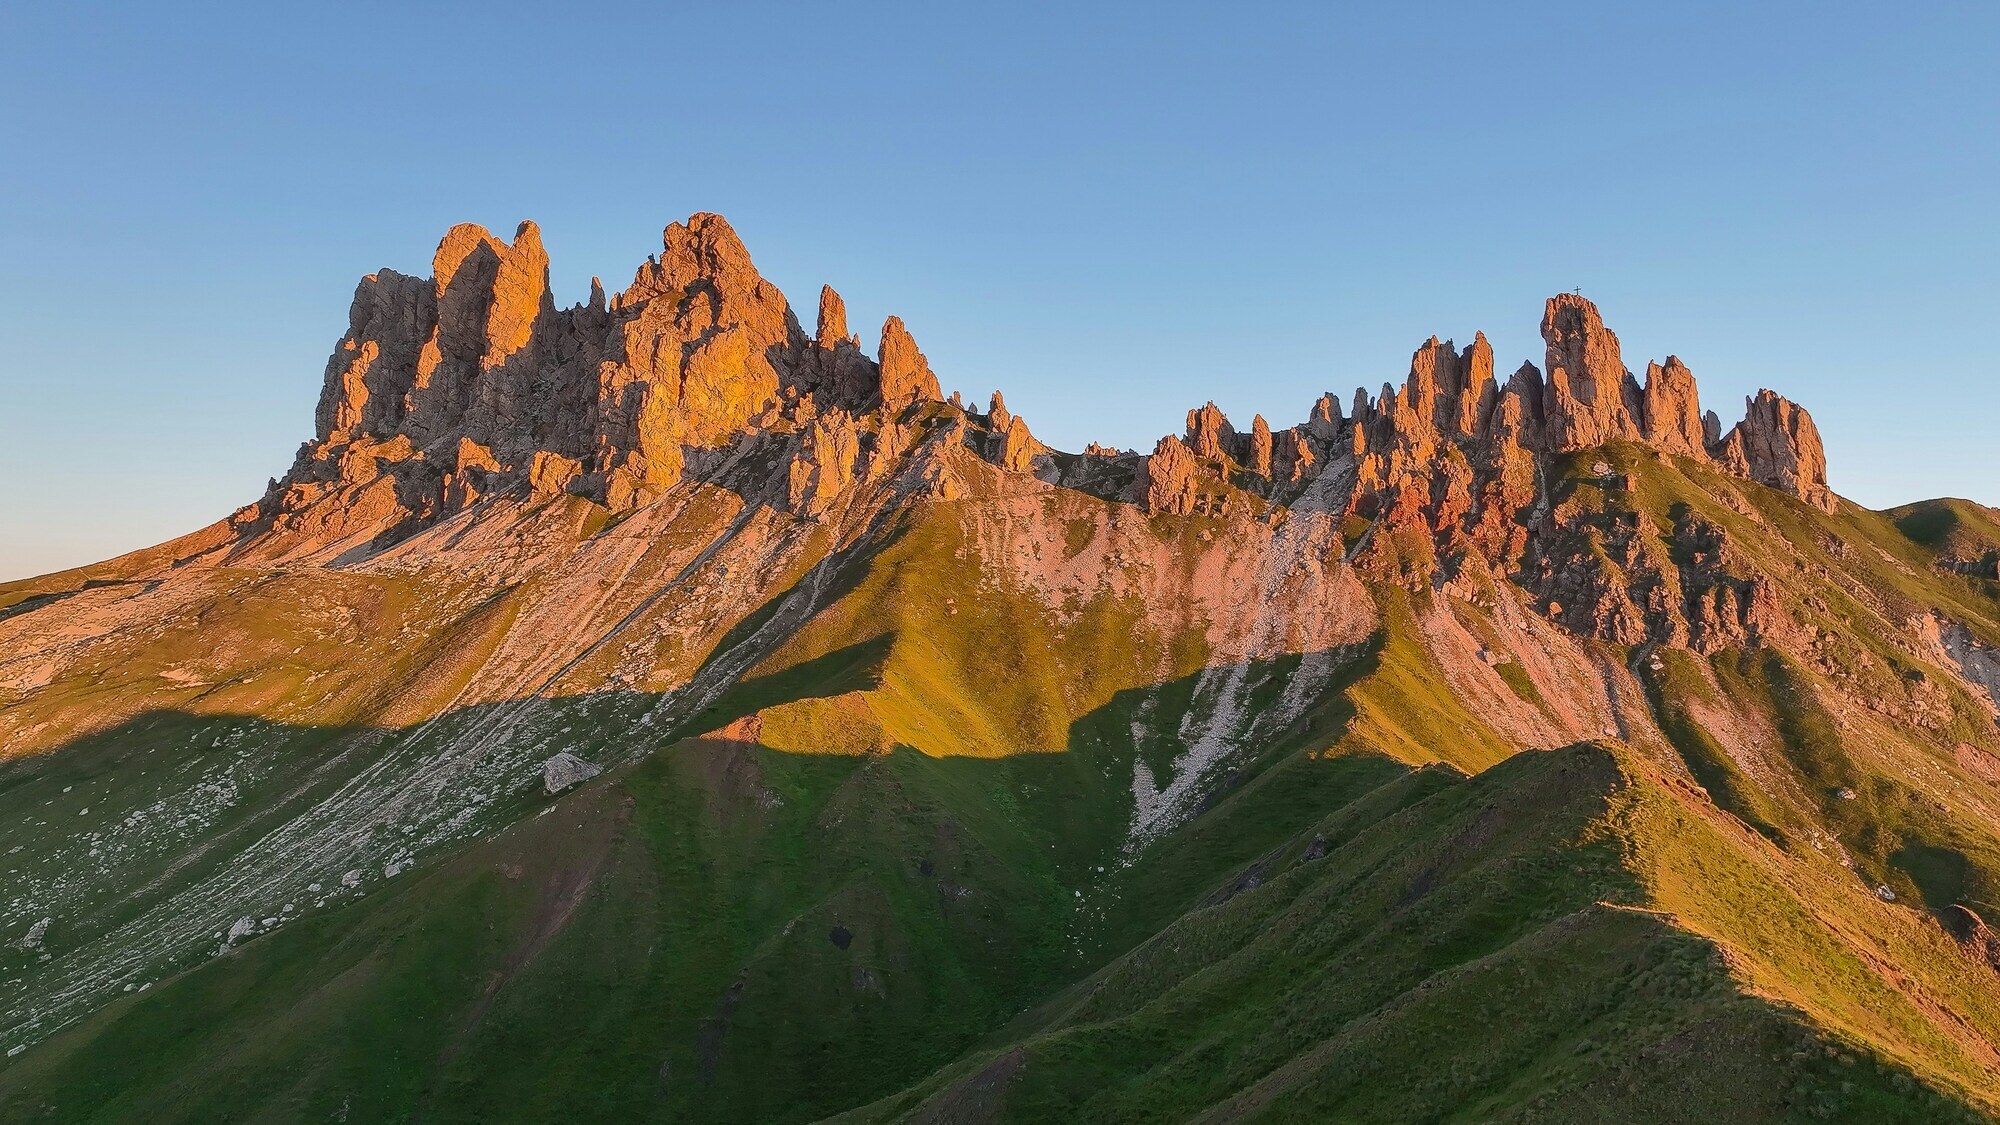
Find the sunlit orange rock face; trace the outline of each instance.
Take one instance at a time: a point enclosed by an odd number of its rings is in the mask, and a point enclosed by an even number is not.
[[[511,244],[472,224],[454,227],[438,245],[429,282],[383,269],[357,287],[347,330],[329,363],[314,439],[264,505],[270,517],[297,513],[327,494],[357,485],[347,452],[358,449],[396,478],[402,505],[417,519],[430,519],[505,488],[567,489],[622,509],[645,502],[680,480],[689,453],[728,444],[781,402],[811,394],[821,406],[859,409],[881,400],[898,407],[939,398],[937,382],[908,330],[894,317],[883,328],[881,361],[868,358],[847,331],[844,305],[830,287],[822,293],[818,332],[807,338],[782,294],[759,274],[733,230],[719,215],[700,214],[665,229],[661,251],[637,270],[630,287],[607,298],[595,281],[589,302],[559,311],[549,295],[547,256],[534,223],[521,223]],[[469,462],[451,455],[468,439],[488,452]]]
[[[898,407],[941,398],[939,385],[926,360],[899,317],[890,316],[882,329],[879,351],[880,395],[885,406]]]
[[[1746,417],[1722,439],[1714,453],[1729,471],[1802,498],[1824,509],[1833,510],[1837,502],[1827,485],[1824,450],[1818,431],[1809,414],[1801,407],[1767,389],[1746,400]]]
[[[496,496],[574,493],[620,512],[646,504],[760,439],[783,445],[782,503],[804,514],[825,513],[856,474],[901,454],[865,417],[939,403],[964,417],[968,442],[989,462],[1015,474],[1088,472],[1054,460],[997,393],[984,419],[944,402],[938,378],[901,318],[887,318],[872,358],[850,330],[841,295],[825,286],[810,335],[722,217],[701,213],[664,229],[661,245],[624,290],[607,295],[595,279],[587,302],[558,310],[549,293],[547,256],[534,223],[522,223],[509,243],[470,223],[452,228],[438,246],[428,281],[384,270],[362,279],[325,376],[314,438],[260,503],[236,519],[245,529],[378,543]],[[1260,415],[1241,432],[1213,402],[1188,412],[1185,432],[1145,457],[1099,452],[1106,479],[1150,509],[1184,514],[1198,509],[1205,482],[1244,484],[1279,504],[1298,501],[1383,514],[1395,525],[1422,525],[1446,553],[1474,550],[1496,559],[1521,548],[1540,462],[1614,442],[1631,442],[1719,467],[1826,508],[1832,505],[1818,432],[1804,410],[1766,390],[1729,432],[1701,410],[1693,372],[1676,357],[1648,365],[1643,384],[1625,365],[1617,338],[1588,299],[1569,293],[1548,299],[1542,318],[1546,372],[1526,362],[1501,384],[1483,332],[1463,349],[1433,336],[1414,352],[1403,384],[1354,394],[1349,412],[1324,394],[1303,424],[1276,430]]]
[[[1562,294],[1548,300],[1540,331],[1546,344],[1548,437],[1553,450],[1564,451],[1589,448],[1617,440],[1630,440],[1640,437],[1640,388],[1622,362],[1618,340],[1603,324],[1594,304],[1576,294]]]

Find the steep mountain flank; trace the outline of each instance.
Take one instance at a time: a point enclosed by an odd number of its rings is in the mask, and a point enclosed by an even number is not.
[[[1556,1119],[1931,1120],[1992,1115],[2000,1098],[2000,515],[1958,500],[1875,513],[1833,496],[1810,415],[1766,390],[1726,432],[1675,356],[1634,375],[1591,302],[1559,294],[1543,310],[1544,356],[1500,380],[1489,342],[1425,341],[1400,386],[1317,400],[1299,425],[1234,424],[1211,402],[1148,453],[1048,448],[996,391],[983,412],[947,395],[906,325],[889,317],[870,355],[828,287],[809,334],[720,217],[675,223],[627,289],[558,310],[538,230],[452,229],[424,281],[385,270],[364,279],[326,372],[313,438],[260,500],[191,536],[95,566],[0,587],[0,1048],[0,1119],[223,1120],[239,1118],[805,1120]]]

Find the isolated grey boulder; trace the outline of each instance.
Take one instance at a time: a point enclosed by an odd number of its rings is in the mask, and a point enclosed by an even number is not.
[[[543,773],[546,792],[553,795],[595,776],[602,772],[600,767],[568,752],[562,752],[544,762]]]

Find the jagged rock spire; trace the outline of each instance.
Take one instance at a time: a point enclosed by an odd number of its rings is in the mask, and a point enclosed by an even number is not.
[[[549,293],[549,262],[536,225],[522,222],[509,243],[470,223],[452,228],[438,244],[430,280],[380,270],[358,285],[346,332],[329,361],[314,438],[264,505],[271,518],[391,475],[396,487],[370,502],[424,521],[512,487],[524,495],[564,488],[620,508],[643,503],[676,485],[690,460],[787,416],[802,426],[838,410],[848,423],[800,438],[805,477],[781,482],[796,511],[821,512],[851,477],[848,437],[875,457],[856,420],[879,405],[893,411],[942,398],[938,380],[900,318],[887,318],[874,360],[851,334],[840,294],[823,286],[813,332],[803,331],[781,293],[760,275],[733,229],[718,215],[698,214],[664,229],[660,248],[615,295],[594,280],[588,302],[558,312]],[[1333,395],[1322,396],[1303,425],[1275,431],[1261,415],[1240,435],[1212,401],[1188,413],[1185,437],[1160,443],[1143,474],[1145,501],[1157,511],[1190,511],[1215,462],[1236,461],[1276,500],[1338,463],[1352,465],[1351,488],[1440,525],[1463,523],[1501,539],[1514,534],[1500,514],[1533,494],[1536,459],[1612,441],[1642,441],[1675,456],[1712,458],[1727,469],[1823,506],[1831,505],[1818,433],[1803,409],[1768,392],[1751,401],[1746,419],[1728,432],[1701,413],[1692,373],[1675,357],[1648,366],[1644,386],[1625,368],[1618,342],[1589,301],[1572,294],[1549,299],[1542,320],[1549,376],[1527,363],[1497,386],[1492,348],[1482,332],[1464,350],[1433,336],[1416,350],[1402,386],[1356,392],[1347,417]],[[987,458],[1013,471],[1029,471],[1045,450],[995,392],[978,447]]]
[[[1193,513],[1198,493],[1198,464],[1193,453],[1179,438],[1170,435],[1161,438],[1145,463],[1146,504],[1150,511],[1184,515]]]
[[[882,399],[885,405],[898,408],[920,401],[926,402],[941,400],[942,394],[939,383],[921,352],[899,317],[890,316],[883,326],[879,354]]]
[[[1209,401],[1204,406],[1188,411],[1185,435],[1186,445],[1196,457],[1213,460],[1221,459],[1228,455],[1236,434],[1227,418],[1214,402]]]
[[[1752,401],[1747,419],[1723,438],[1712,415],[1702,418],[1693,373],[1676,357],[1649,365],[1644,387],[1624,366],[1619,344],[1590,301],[1568,293],[1547,301],[1541,326],[1551,375],[1526,362],[1502,386],[1495,384],[1493,348],[1482,332],[1463,351],[1433,335],[1413,353],[1408,377],[1400,387],[1385,385],[1375,397],[1357,389],[1349,417],[1343,420],[1333,395],[1321,396],[1306,423],[1278,435],[1260,417],[1249,435],[1238,435],[1212,402],[1189,412],[1185,436],[1155,453],[1167,460],[1150,476],[1149,504],[1170,511],[1192,494],[1188,474],[1214,474],[1203,462],[1235,457],[1254,473],[1295,482],[1313,477],[1320,462],[1346,457],[1354,465],[1354,496],[1391,501],[1390,515],[1413,515],[1421,509],[1440,529],[1463,522],[1473,536],[1495,544],[1518,540],[1519,530],[1505,513],[1521,509],[1535,498],[1538,459],[1617,441],[1644,442],[1670,455],[1717,460],[1728,470],[1823,506],[1831,504],[1817,432],[1805,412],[1777,396]]]
[[[989,403],[989,424],[994,431],[1005,433],[1008,429],[1012,417],[1005,403],[1004,397],[998,389],[992,393]]]
[[[849,340],[845,306],[842,297],[829,285],[823,285],[820,293],[815,338],[818,347],[831,352]]]
[[[1003,430],[999,463],[1008,470],[1019,472],[1032,471],[1034,457],[1040,445],[1033,437],[1025,421],[1018,416],[1012,416],[1007,427]]]
[[[1837,510],[1837,502],[1826,481],[1824,449],[1816,426],[1805,409],[1765,388],[1746,400],[1746,415],[1721,442],[1714,455],[1727,468],[1756,482],[1784,491],[1827,511]]]
[[[1246,465],[1251,472],[1260,476],[1270,477],[1272,469],[1273,443],[1272,431],[1260,412],[1254,416]]]
[[[1635,404],[1637,387],[1623,363],[1616,335],[1604,326],[1595,305],[1577,294],[1560,294],[1547,300],[1541,327],[1547,361],[1546,433],[1554,451],[1569,451],[1640,437]]]
[[[1697,390],[1693,374],[1677,357],[1669,355],[1665,364],[1649,363],[1643,393],[1645,438],[1651,444],[1664,452],[1687,456],[1702,456],[1707,443],[1703,428]]]
[[[1460,354],[1458,366],[1459,382],[1454,389],[1455,399],[1440,416],[1440,426],[1448,433],[1464,437],[1476,436],[1482,422],[1492,408],[1496,390],[1494,379],[1494,358],[1491,346],[1483,332],[1478,331],[1472,343]]]

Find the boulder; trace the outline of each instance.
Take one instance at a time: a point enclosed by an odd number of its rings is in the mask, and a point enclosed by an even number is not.
[[[546,792],[551,795],[559,793],[598,775],[603,771],[600,767],[566,751],[549,758],[543,765],[543,778]]]

